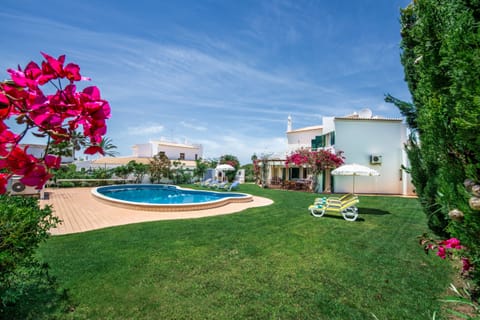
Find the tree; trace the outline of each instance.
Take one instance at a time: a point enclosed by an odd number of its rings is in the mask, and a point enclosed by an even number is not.
[[[134,174],[136,183],[141,183],[143,180],[144,176],[148,173],[149,169],[149,166],[145,164],[139,163],[138,164],[135,160],[131,160],[127,165],[132,168],[132,173]]]
[[[241,168],[245,170],[245,181],[249,182],[253,182],[255,181],[254,174],[254,165],[252,164],[245,164],[247,165],[242,165]]]
[[[253,174],[255,183],[257,184],[261,183],[261,168],[260,163],[261,163],[256,154],[253,154],[251,158],[253,166]]]
[[[258,184],[259,182],[264,189],[268,186],[268,180],[267,182],[268,176],[269,167],[268,164],[269,159],[271,156],[271,154],[261,154],[259,158],[255,155],[255,159],[253,156],[254,161],[254,165],[256,170],[256,179]]]
[[[124,165],[123,165],[113,168],[113,172],[116,176],[121,178],[123,179],[127,179],[130,174],[133,173],[134,169],[130,164]]]
[[[102,149],[104,153],[105,156],[115,157],[116,156],[120,154],[114,149],[117,149],[117,146],[112,143],[113,142],[111,138],[105,137],[104,136],[99,144],[99,145]]]
[[[170,177],[170,173],[171,163],[169,159],[165,154],[162,153],[156,154],[150,162],[149,168],[150,172],[150,178],[153,182],[160,183],[161,179],[164,177],[168,178]]]
[[[60,156],[64,156],[71,157],[76,161],[76,152],[87,146],[87,138],[77,131],[72,132],[70,141],[62,141],[64,142],[50,144],[49,151],[53,154]]]
[[[480,20],[480,2],[465,0],[417,0],[401,11],[401,19],[402,51],[401,58],[413,103],[404,102],[387,95],[386,100],[395,104],[406,118],[412,132],[407,150],[411,165],[412,179],[423,208],[428,218],[429,228],[442,237],[453,236],[459,239],[468,249],[467,254],[476,267],[480,262],[480,215],[475,207],[470,205],[469,200],[480,201],[479,195],[472,190],[472,185],[478,185],[480,178],[480,79],[477,74],[480,67],[480,31],[478,27]],[[462,212],[461,219],[453,218],[448,214],[455,210]],[[473,269],[476,283],[480,285],[480,270]]]
[[[200,159],[195,160],[196,166],[196,167],[194,170],[194,176],[199,178],[199,180],[203,179],[203,178],[209,167],[209,163],[200,158]]]
[[[292,153],[289,157],[288,155],[285,162],[286,166],[293,163],[298,166],[307,165],[311,168],[313,177],[313,184],[312,188],[315,192],[317,183],[317,177],[322,171],[334,169],[344,163],[344,158],[342,155],[344,152],[340,151],[335,154],[327,150],[322,149],[317,151],[312,151],[306,148],[300,148]],[[328,181],[326,184],[326,188],[329,188],[330,183]]]
[[[173,179],[175,184],[188,183],[191,177],[190,172],[189,174],[183,162],[176,160],[172,162],[172,165],[170,171],[170,176],[169,178]]]

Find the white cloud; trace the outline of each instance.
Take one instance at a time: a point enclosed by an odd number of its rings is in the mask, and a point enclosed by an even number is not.
[[[207,129],[206,127],[201,125],[197,125],[183,121],[180,122],[180,123],[183,127],[191,129],[198,131],[206,131]]]
[[[151,124],[150,125],[132,126],[128,127],[127,130],[129,135],[139,135],[137,136],[154,135],[160,133],[164,131],[164,125]]]

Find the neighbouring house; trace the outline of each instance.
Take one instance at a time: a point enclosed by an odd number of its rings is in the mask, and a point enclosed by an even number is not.
[[[45,154],[45,151],[47,147],[47,145],[41,144],[19,144],[18,146],[23,149],[27,147],[27,152],[37,158],[43,158]],[[61,159],[62,164],[72,163],[73,161],[73,157],[69,156],[62,156]]]
[[[128,164],[131,161],[135,161],[138,163],[149,164],[155,155],[166,155],[171,162],[177,162],[183,169],[192,173],[196,166],[195,160],[202,158],[203,154],[203,149],[202,145],[198,144],[178,143],[161,140],[151,140],[150,142],[141,144],[135,144],[132,148],[133,154],[129,156],[109,157],[101,157],[95,160],[89,161],[76,161],[77,170],[85,170],[97,168],[102,168],[109,169]]]
[[[170,161],[177,161],[182,164],[184,168],[192,170],[196,168],[196,164],[195,160],[202,158],[203,154],[203,146],[198,144],[177,143],[161,140],[153,140],[149,142],[141,144],[135,144],[132,148],[133,154],[129,156],[111,157],[104,157],[91,161],[88,165],[93,168],[97,167],[112,168],[119,166],[124,165],[133,160],[139,163],[149,164],[155,155],[166,155]]]
[[[393,194],[414,195],[414,190],[410,176],[402,167],[408,167],[408,161],[405,150],[405,145],[407,141],[407,127],[401,118],[387,118],[373,115],[369,109],[362,109],[360,112],[341,117],[323,117],[321,125],[296,129],[292,128],[292,120],[289,115],[286,134],[288,142],[285,155],[270,156],[267,162],[268,170],[267,178],[269,184],[281,184],[285,181],[310,180],[314,178],[308,166],[295,166],[291,164],[286,169],[285,162],[286,155],[290,154],[300,148],[306,148],[312,150],[326,149],[332,152],[342,151],[345,158],[345,163],[355,163],[367,166],[379,172],[381,176],[371,177],[355,176],[355,193]],[[328,192],[343,193],[352,192],[353,184],[353,176],[330,176],[330,170],[325,170],[317,179],[317,192]]]

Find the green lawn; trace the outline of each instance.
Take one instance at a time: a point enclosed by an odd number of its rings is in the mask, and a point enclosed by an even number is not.
[[[251,209],[236,214],[191,220],[152,222],[112,228],[80,234],[52,237],[40,250],[41,256],[52,266],[52,271],[77,304],[72,317],[83,319],[376,319],[432,319],[432,313],[440,308],[439,298],[445,293],[453,273],[448,263],[432,255],[426,256],[417,241],[417,237],[427,230],[424,216],[416,200],[392,197],[360,197],[360,216],[356,222],[347,222],[338,215],[330,215],[320,218],[311,217],[306,209],[316,195],[307,193],[262,189],[252,185],[242,185],[240,191],[271,198],[276,202],[270,206]]]

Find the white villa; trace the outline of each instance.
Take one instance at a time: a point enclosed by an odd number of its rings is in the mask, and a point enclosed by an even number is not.
[[[135,144],[132,148],[134,153],[130,156],[124,157],[102,157],[91,162],[91,167],[98,167],[113,168],[119,166],[124,165],[133,160],[139,163],[148,164],[154,155],[162,154],[168,157],[170,161],[179,161],[184,168],[191,171],[197,167],[195,161],[203,157],[203,147],[199,144],[176,143],[162,140],[151,140],[150,142],[141,144]]]
[[[287,127],[287,155],[300,148],[307,148],[312,150],[327,149],[334,152],[343,150],[346,164],[355,163],[369,167],[379,172],[381,176],[369,177],[355,176],[355,193],[392,194],[413,195],[414,191],[410,176],[401,166],[408,167],[408,161],[404,147],[407,140],[407,128],[402,119],[396,119],[373,116],[369,108],[350,115],[341,117],[323,117],[321,125],[296,129],[292,128],[292,120],[289,115]],[[297,167],[289,165],[288,170],[285,166],[285,157],[270,158],[269,163],[268,177],[269,181],[279,181],[303,179],[311,178],[310,169],[306,167]],[[318,184],[317,191],[341,193],[353,192],[353,176],[329,176],[331,171],[327,170],[317,180]],[[325,184],[330,180],[330,185]]]

